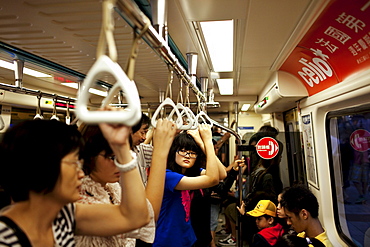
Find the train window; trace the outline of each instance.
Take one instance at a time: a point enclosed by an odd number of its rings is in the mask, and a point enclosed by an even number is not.
[[[30,120],[34,119],[35,115],[35,109],[21,108],[16,107],[12,107],[11,116],[11,120],[10,124],[11,126],[16,124],[22,121],[26,120]],[[50,119],[52,115],[52,111],[42,111],[42,116],[43,114],[44,119]],[[60,121],[66,122],[65,121],[65,117],[64,113],[58,113],[57,115]]]
[[[334,209],[336,224],[343,240],[352,246],[366,246],[370,241],[370,204],[366,203],[370,198],[370,182],[370,118],[370,106],[364,106],[360,108],[355,108],[328,114],[327,123],[329,147],[331,151],[330,160],[330,165],[332,181]]]

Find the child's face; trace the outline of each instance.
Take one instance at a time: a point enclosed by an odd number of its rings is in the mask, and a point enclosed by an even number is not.
[[[285,213],[284,208],[281,206],[282,194],[279,194],[278,197],[277,213],[277,216],[280,218],[285,218],[287,217]]]
[[[256,224],[258,229],[261,230],[265,228],[271,227],[272,225],[272,223],[273,219],[271,218],[266,219],[266,217],[262,216],[256,218]]]

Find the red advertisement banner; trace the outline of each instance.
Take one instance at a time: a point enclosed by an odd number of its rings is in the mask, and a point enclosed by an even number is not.
[[[312,26],[301,41],[281,67],[280,70],[285,71],[297,76],[307,88],[309,95],[315,94],[337,83],[341,82],[349,76],[353,74],[370,68],[370,0],[332,0]]]

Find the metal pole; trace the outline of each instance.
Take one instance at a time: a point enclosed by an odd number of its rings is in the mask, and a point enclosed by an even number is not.
[[[237,221],[237,227],[236,225],[237,231],[237,245],[238,247],[242,247],[243,246],[242,233],[242,226],[241,215],[238,211],[237,213],[238,214]],[[242,194],[243,190],[243,180],[242,175],[243,177],[242,170],[243,169],[239,169],[238,178],[237,177],[238,187],[239,200],[237,204],[237,206],[240,206],[242,204],[243,198]],[[238,125],[238,102],[234,102],[235,123],[235,130],[237,133]],[[237,151],[237,155],[239,159],[240,157],[241,159],[242,153],[241,151]],[[241,145],[241,141],[240,139],[240,143]]]
[[[65,101],[73,102],[77,101],[77,99],[64,96],[57,95],[49,93],[42,92],[38,90],[36,90],[25,88],[24,87],[20,88],[18,86],[1,83],[0,84],[0,89],[6,90],[11,92],[24,94],[37,96],[42,95],[42,97],[56,98],[57,99]]]

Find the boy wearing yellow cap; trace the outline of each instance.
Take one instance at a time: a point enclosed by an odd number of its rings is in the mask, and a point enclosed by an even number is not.
[[[269,200],[260,200],[254,209],[246,213],[246,214],[251,216],[256,217],[256,225],[260,231],[256,234],[255,234],[253,238],[252,243],[250,243],[250,247],[269,247],[274,246],[284,233],[285,231],[282,225],[277,222],[275,216],[276,218],[276,207],[274,203]],[[241,207],[237,207],[240,213],[243,215],[245,214],[245,207],[244,202]]]

